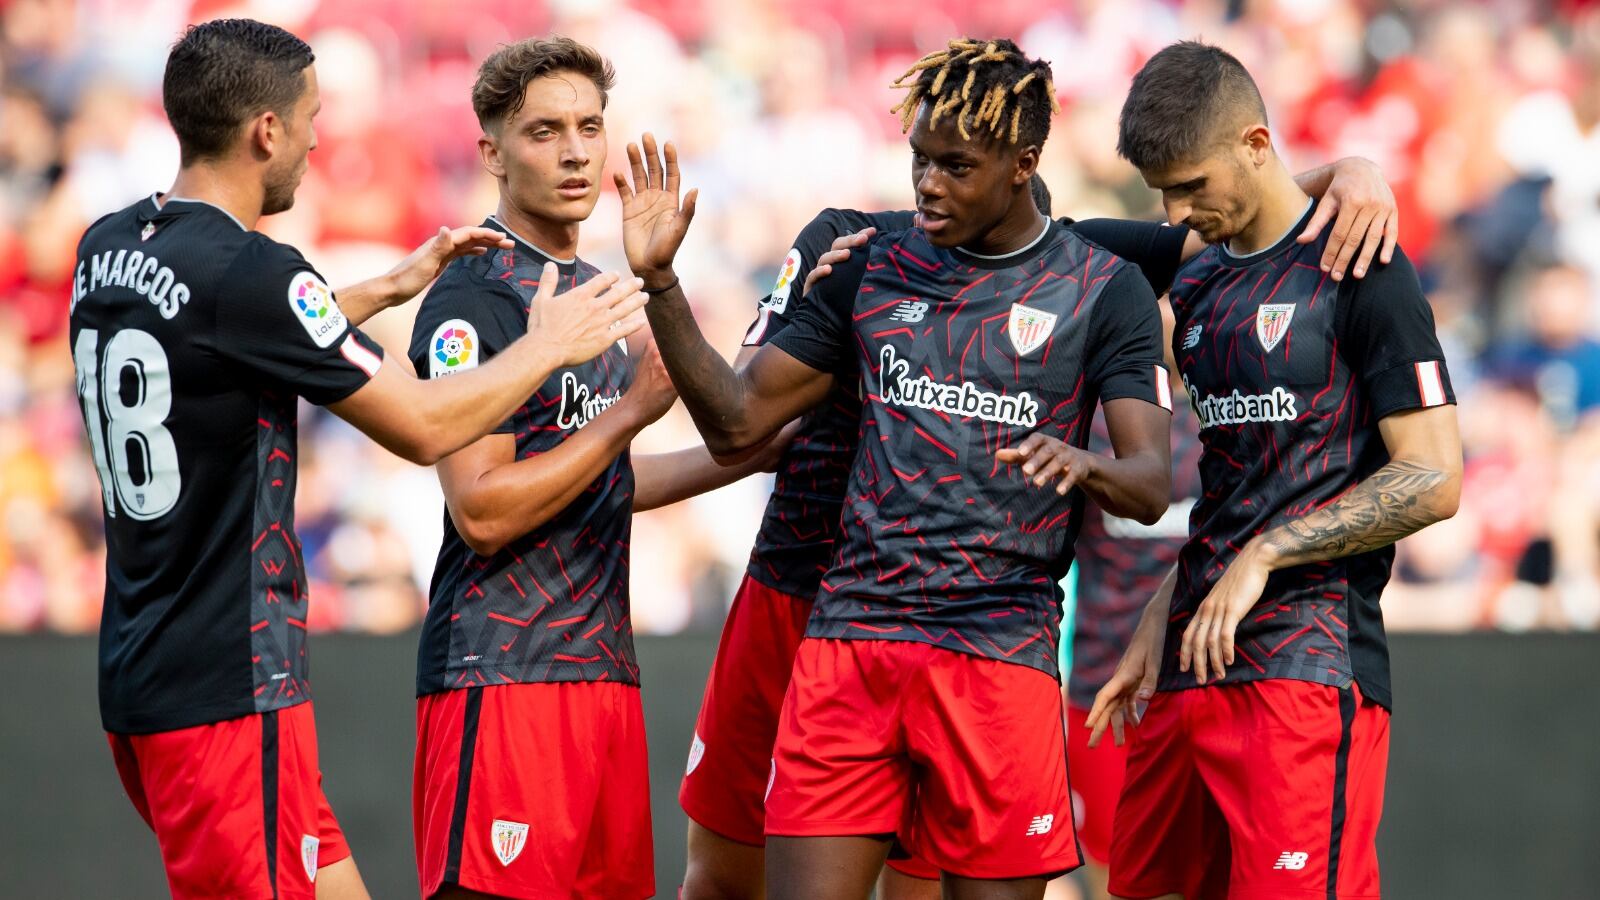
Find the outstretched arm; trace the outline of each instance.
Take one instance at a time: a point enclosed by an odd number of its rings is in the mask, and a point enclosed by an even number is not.
[[[832,374],[810,367],[776,347],[764,346],[737,372],[708,343],[696,323],[671,262],[693,215],[696,193],[691,190],[679,205],[680,181],[675,147],[667,142],[663,159],[652,135],[643,136],[643,153],[637,145],[628,145],[631,179],[618,172],[615,182],[623,205],[625,250],[634,273],[642,279],[652,299],[647,310],[652,331],[670,376],[712,454],[722,456],[748,450],[821,401],[832,383]]]
[[[358,325],[382,310],[406,303],[427,287],[451,261],[463,256],[480,256],[495,248],[511,249],[515,244],[499,231],[475,226],[451,229],[442,225],[438,234],[425,242],[387,273],[336,291],[341,309],[352,324]]]
[[[1435,522],[1454,515],[1458,506],[1462,469],[1462,454],[1454,406],[1445,405],[1402,412],[1381,419],[1378,426],[1392,460],[1328,506],[1270,529],[1248,542],[1194,613],[1180,648],[1180,669],[1187,672],[1192,664],[1198,681],[1205,683],[1209,672],[1220,678],[1234,659],[1234,634],[1240,621],[1260,599],[1268,577],[1277,570],[1381,549]]]
[[[555,267],[549,264],[529,311],[528,332],[483,366],[457,376],[424,382],[386,357],[375,374],[362,388],[328,407],[390,451],[413,462],[428,466],[483,436],[508,417],[558,368],[584,363],[642,326],[645,295],[638,292],[639,280],[605,273],[557,297]]]
[[[645,511],[673,504],[721,488],[758,472],[772,472],[798,425],[798,420],[736,462],[717,460],[704,445],[667,453],[635,455],[632,459],[636,482],[634,511]]]

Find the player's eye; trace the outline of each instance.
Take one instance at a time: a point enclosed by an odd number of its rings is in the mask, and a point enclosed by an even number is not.
[[[961,176],[967,174],[973,168],[970,164],[957,162],[947,164],[946,169],[953,175]]]

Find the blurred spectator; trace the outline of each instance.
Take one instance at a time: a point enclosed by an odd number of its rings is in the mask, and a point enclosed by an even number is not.
[[[677,141],[687,185],[701,188],[699,212],[678,264],[711,342],[731,354],[795,232],[824,205],[903,209],[912,203],[908,154],[887,84],[916,55],[955,33],[1018,35],[1028,52],[1053,61],[1062,108],[1040,163],[1060,215],[1156,216],[1157,197],[1115,153],[1116,117],[1127,82],[1145,57],[1171,40],[1198,35],[1237,52],[1262,82],[1280,149],[1300,168],[1361,154],[1383,165],[1402,203],[1402,241],[1424,275],[1458,393],[1467,463],[1461,514],[1403,543],[1384,608],[1395,629],[1600,628],[1600,10],[1595,4],[1353,0],[1083,0],[1042,6],[1027,0],[914,0],[783,2],[776,0],[561,0],[548,4],[382,0],[15,0],[0,3],[0,631],[93,631],[104,576],[99,486],[88,462],[64,332],[73,247],[87,222],[171,183],[177,159],[158,96],[166,52],[182,23],[223,15],[264,17],[308,37],[316,51],[324,101],[317,149],[293,210],[265,221],[268,233],[296,244],[337,284],[382,270],[443,223],[479,222],[494,206],[493,184],[480,170],[468,93],[478,61],[500,41],[556,31],[593,43],[614,60],[620,77],[607,112],[612,171],[644,129]],[[311,580],[313,628],[395,632],[418,622],[442,526],[443,507],[434,474],[394,459],[323,410],[303,410],[299,524]],[[768,486],[759,479],[637,518],[633,543],[634,625],[641,633],[716,628],[747,555]],[[606,193],[585,229],[580,253],[605,268],[622,265],[616,197]],[[639,438],[640,452],[676,449],[698,440],[681,407]],[[370,332],[402,358],[413,312],[407,307],[378,316]]]

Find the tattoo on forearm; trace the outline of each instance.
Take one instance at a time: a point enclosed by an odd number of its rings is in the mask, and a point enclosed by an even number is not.
[[[1446,481],[1446,473],[1397,459],[1378,470],[1337,501],[1314,513],[1272,529],[1264,537],[1287,562],[1298,563],[1347,556],[1382,548],[1438,520],[1426,500],[1428,494]]]
[[[690,412],[698,419],[709,416],[718,421],[726,421],[739,406],[740,385],[738,375],[728,363],[712,349],[700,330],[681,288],[676,286],[653,297],[645,309],[664,364]]]

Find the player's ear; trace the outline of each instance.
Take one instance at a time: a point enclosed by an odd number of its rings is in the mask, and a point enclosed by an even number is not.
[[[1241,140],[1247,157],[1254,166],[1259,167],[1265,165],[1272,151],[1272,139],[1270,131],[1265,124],[1255,123],[1246,127],[1241,136]]]
[[[496,139],[493,134],[486,132],[480,135],[477,145],[481,163],[486,171],[497,179],[505,176],[505,168],[501,161]]]
[[[284,122],[273,110],[267,110],[253,118],[246,126],[248,144],[252,155],[259,160],[266,160],[278,149],[282,146],[285,139]]]
[[[1039,146],[1030,144],[1022,148],[1017,155],[1013,177],[1014,186],[1026,186],[1038,170],[1041,150]]]

